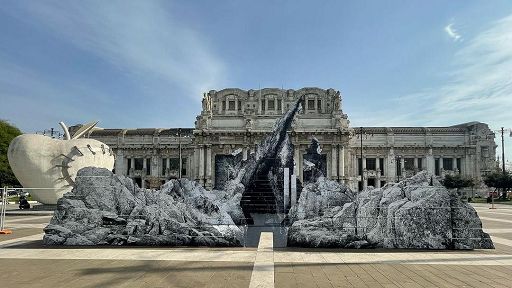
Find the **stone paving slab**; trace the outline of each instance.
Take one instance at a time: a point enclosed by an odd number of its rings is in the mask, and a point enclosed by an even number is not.
[[[11,234],[0,235],[0,243],[10,240],[15,240],[24,237],[39,234],[41,234],[42,230],[43,229],[37,228],[27,228],[17,229],[19,228],[14,229],[10,228],[11,229],[13,233]]]
[[[2,280],[2,287],[248,287],[252,270],[252,262],[206,262],[184,261],[133,261],[111,260],[58,260],[32,259],[29,266],[25,259],[0,259],[0,266],[4,275],[10,275]]]

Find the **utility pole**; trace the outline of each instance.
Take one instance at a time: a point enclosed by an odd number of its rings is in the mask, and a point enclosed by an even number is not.
[[[359,170],[360,168],[361,186],[361,190],[362,190],[364,186],[363,181],[364,183],[363,174],[363,128],[361,125],[360,130],[360,145],[361,143],[360,152],[360,165]]]
[[[178,175],[180,180],[182,177],[182,154],[181,137],[181,128],[178,128],[178,134],[177,132],[178,137],[178,141],[179,157],[179,170]]]
[[[506,173],[505,166],[505,160],[504,143],[504,127],[501,127],[501,135],[502,157],[502,169],[504,175]]]

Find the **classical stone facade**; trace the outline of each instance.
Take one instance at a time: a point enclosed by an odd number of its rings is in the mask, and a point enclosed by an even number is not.
[[[104,142],[116,152],[115,172],[133,178],[142,187],[159,187],[165,180],[182,177],[196,180],[210,190],[224,179],[216,179],[217,159],[227,155],[242,153],[242,160],[255,151],[255,147],[272,128],[276,120],[299,98],[304,97],[304,106],[294,121],[289,133],[294,149],[294,173],[302,183],[305,179],[304,157],[313,137],[317,139],[325,156],[327,176],[334,180],[346,183],[355,190],[370,186],[379,187],[389,182],[394,182],[423,170],[427,170],[441,178],[447,173],[461,173],[468,176],[479,178],[495,167],[495,149],[494,134],[485,123],[475,122],[446,127],[350,127],[347,115],[343,113],[340,92],[332,89],[306,88],[295,90],[267,88],[259,90],[226,89],[219,91],[211,91],[205,94],[202,101],[202,112],[196,119],[195,128],[159,129],[106,129],[96,130],[86,136]]]

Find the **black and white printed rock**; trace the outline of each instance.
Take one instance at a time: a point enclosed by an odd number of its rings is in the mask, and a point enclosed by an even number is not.
[[[289,216],[291,223],[288,233],[288,244],[295,246],[318,247],[340,247],[351,248],[372,247],[395,248],[434,249],[490,249],[494,248],[491,238],[482,229],[482,224],[474,208],[460,199],[455,192],[448,190],[425,171],[395,184],[388,184],[381,188],[366,190],[356,194],[342,184],[321,177],[315,182],[305,186],[298,202],[290,211]]]
[[[107,169],[87,167],[78,172],[75,188],[59,199],[55,213],[49,224],[45,229],[44,243],[48,245],[174,245],[201,246],[243,246],[243,232],[234,222],[230,214],[240,217],[241,209],[239,205],[241,194],[235,187],[223,193],[213,193],[206,190],[197,183],[186,179],[172,180],[164,184],[161,190],[140,189],[127,177],[115,175]]]

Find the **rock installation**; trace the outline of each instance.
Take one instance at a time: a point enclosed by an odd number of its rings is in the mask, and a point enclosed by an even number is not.
[[[160,190],[141,189],[127,177],[115,175],[107,169],[91,167],[80,169],[73,190],[59,199],[55,214],[50,223],[45,229],[44,243],[50,245],[147,245],[244,246],[245,225],[250,224],[253,213],[284,213],[282,189],[280,181],[284,167],[293,168],[293,148],[290,143],[288,133],[294,116],[303,106],[300,98],[276,123],[272,132],[246,160],[224,161],[227,171],[225,180],[220,190],[207,191],[195,182],[185,179],[171,180],[162,186]],[[351,191],[346,185],[325,178],[325,161],[319,156],[321,149],[318,142],[314,138],[307,159],[311,173],[310,182],[304,184],[297,203],[291,208],[282,224],[287,228],[288,246],[353,248],[469,249],[494,247],[488,234],[484,233],[476,211],[468,204],[460,200],[455,193],[446,189],[433,177],[424,171],[411,178],[376,189],[369,188],[359,193]],[[254,208],[258,204],[254,181],[268,183],[271,195],[265,205],[272,207],[272,211],[260,211]]]

